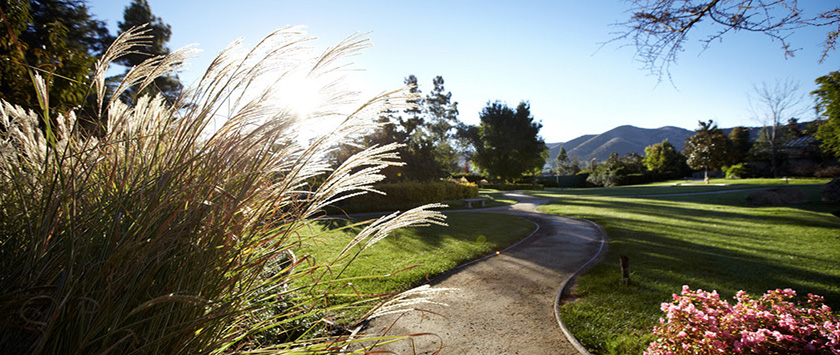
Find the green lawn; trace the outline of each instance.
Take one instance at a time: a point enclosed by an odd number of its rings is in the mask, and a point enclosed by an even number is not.
[[[386,277],[354,280],[353,284],[357,292],[369,294],[384,294],[405,290],[415,286],[460,264],[500,250],[529,235],[536,227],[533,223],[522,218],[508,215],[475,213],[446,213],[448,227],[436,226],[402,229],[359,254],[343,273],[341,277],[360,277],[370,275],[387,275],[406,268],[417,266]],[[362,227],[352,227],[339,231],[327,232],[323,231],[347,225],[354,221],[318,222],[312,229],[300,231],[305,234],[320,235],[315,238],[310,251],[317,261],[332,260],[356,234]]]
[[[825,296],[828,304],[837,310],[840,302],[840,219],[828,213],[840,209],[839,205],[830,205],[819,202],[820,185],[797,185],[811,198],[811,203],[787,207],[750,207],[744,202],[749,190],[720,194],[680,196],[628,197],[649,194],[684,193],[681,187],[633,187],[606,189],[570,189],[537,193],[557,198],[553,204],[542,207],[542,211],[590,219],[604,227],[611,241],[605,260],[579,280],[575,292],[580,299],[561,307],[562,317],[576,337],[594,353],[639,354],[650,340],[648,333],[663,314],[659,309],[661,303],[670,301],[671,293],[678,293],[682,285],[688,285],[693,289],[718,290],[723,297],[731,299],[735,292],[742,289],[756,295],[770,289],[791,287],[801,294],[813,293]],[[632,286],[620,286],[619,255],[629,256]],[[762,187],[747,182],[739,187]]]
[[[655,194],[677,194],[718,191],[724,191],[761,188],[770,185],[793,184],[799,185],[806,184],[824,184],[831,180],[821,179],[798,179],[711,179],[709,185],[701,182],[685,180],[673,180],[644,185],[626,186],[607,188],[547,188],[542,191],[531,191],[530,193],[536,196],[554,196],[558,194],[590,195],[607,196],[631,196]]]

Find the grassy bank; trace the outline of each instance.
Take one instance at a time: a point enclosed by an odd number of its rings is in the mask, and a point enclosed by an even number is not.
[[[731,298],[739,289],[758,295],[769,289],[790,287],[802,294],[813,293],[822,295],[833,308],[840,306],[840,265],[836,261],[840,256],[840,219],[827,213],[840,208],[819,202],[819,185],[798,185],[814,203],[786,207],[750,207],[743,202],[749,191],[736,191],[724,194],[641,197],[626,196],[667,194],[682,187],[634,187],[611,189],[565,190],[540,194],[557,198],[554,204],[543,207],[542,211],[590,219],[604,226],[611,241],[606,260],[581,278],[575,291],[580,300],[561,307],[563,318],[577,338],[595,353],[640,353],[651,339],[648,335],[662,313],[659,309],[660,303],[670,301],[670,296],[686,284],[694,289],[717,290],[726,298]],[[619,255],[629,256],[632,282],[631,286],[620,286]],[[762,187],[760,185],[742,184],[729,189]]]
[[[351,265],[343,272],[342,277],[351,278],[369,275],[391,275],[387,277],[379,277],[353,280],[353,290],[363,294],[384,294],[405,290],[415,286],[460,264],[497,251],[529,235],[536,228],[533,223],[522,218],[508,215],[475,213],[447,213],[448,227],[436,226],[401,229],[358,255]],[[333,220],[320,222],[300,233],[316,235],[315,242],[310,246],[312,254],[318,262],[332,260],[363,227],[350,225],[360,220]],[[349,227],[338,231],[324,232],[331,229],[345,226]]]

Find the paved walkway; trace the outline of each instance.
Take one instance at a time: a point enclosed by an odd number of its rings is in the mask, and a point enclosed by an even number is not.
[[[602,235],[599,228],[587,221],[537,212],[536,207],[549,201],[518,193],[507,193],[507,197],[518,200],[517,205],[462,211],[492,213],[502,213],[521,216],[536,223],[540,228],[527,239],[497,255],[453,270],[430,281],[433,287],[458,288],[458,291],[437,296],[435,300],[448,305],[421,305],[426,312],[414,312],[397,316],[385,316],[372,320],[362,334],[410,334],[429,333],[434,335],[417,336],[411,341],[402,341],[376,350],[388,350],[401,354],[579,354],[560,330],[554,315],[554,302],[563,282],[596,255],[602,246]]]

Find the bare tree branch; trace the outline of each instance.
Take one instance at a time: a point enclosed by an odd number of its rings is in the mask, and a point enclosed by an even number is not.
[[[742,31],[760,33],[769,37],[772,41],[779,42],[786,57],[792,57],[796,51],[788,41],[788,37],[797,30],[806,27],[829,27],[820,62],[824,61],[835,48],[840,31],[840,7],[819,13],[811,17],[806,16],[796,0],[627,0],[632,4],[631,11],[632,15],[628,21],[616,24],[625,28],[613,40],[630,40],[635,45],[639,59],[644,64],[644,68],[661,77],[669,73],[669,66],[677,62],[678,54],[683,51],[690,32],[705,20],[714,32],[701,39],[704,49],[708,47],[712,41],[720,40],[728,33]]]

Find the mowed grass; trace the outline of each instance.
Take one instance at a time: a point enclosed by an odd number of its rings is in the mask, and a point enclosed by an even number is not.
[[[552,197],[559,193],[564,194],[610,196],[635,196],[657,194],[679,194],[753,189],[766,188],[774,185],[795,184],[793,185],[824,184],[831,180],[826,179],[804,178],[788,179],[778,178],[776,179],[711,179],[709,184],[705,184],[701,181],[681,180],[673,180],[644,185],[626,186],[607,188],[547,188],[542,191],[532,191],[531,195]]]
[[[446,213],[448,226],[435,226],[401,229],[358,254],[341,274],[341,278],[360,278],[352,280],[353,288],[347,287],[346,293],[357,292],[361,294],[386,294],[410,289],[458,265],[502,249],[529,235],[537,226],[533,223],[520,217],[492,213]],[[332,260],[363,227],[353,226],[337,231],[327,231],[350,225],[362,219],[322,221],[300,232],[304,234],[318,235],[311,243],[309,250],[317,262]],[[370,275],[379,275],[379,277],[363,278]],[[357,246],[351,254],[356,254]],[[341,269],[332,269],[337,273]]]
[[[604,261],[579,279],[575,292],[579,300],[561,306],[561,315],[576,337],[590,350],[599,354],[620,354],[641,353],[651,340],[651,329],[664,314],[659,309],[661,302],[670,302],[672,293],[678,293],[682,285],[688,285],[693,289],[716,290],[728,300],[740,289],[758,296],[769,289],[792,288],[802,295],[809,293],[822,295],[833,309],[840,308],[840,220],[828,212],[840,210],[840,206],[819,202],[820,185],[794,185],[806,192],[812,203],[786,207],[749,207],[744,201],[750,191],[737,191],[723,194],[645,197],[617,197],[610,194],[626,194],[622,189],[591,189],[585,194],[569,190],[544,195],[558,198],[555,202],[540,209],[547,212],[590,219],[604,227],[610,239],[609,250]],[[629,257],[632,285],[621,285],[619,258],[622,254]],[[676,187],[648,187],[634,187],[631,195],[667,193]]]

